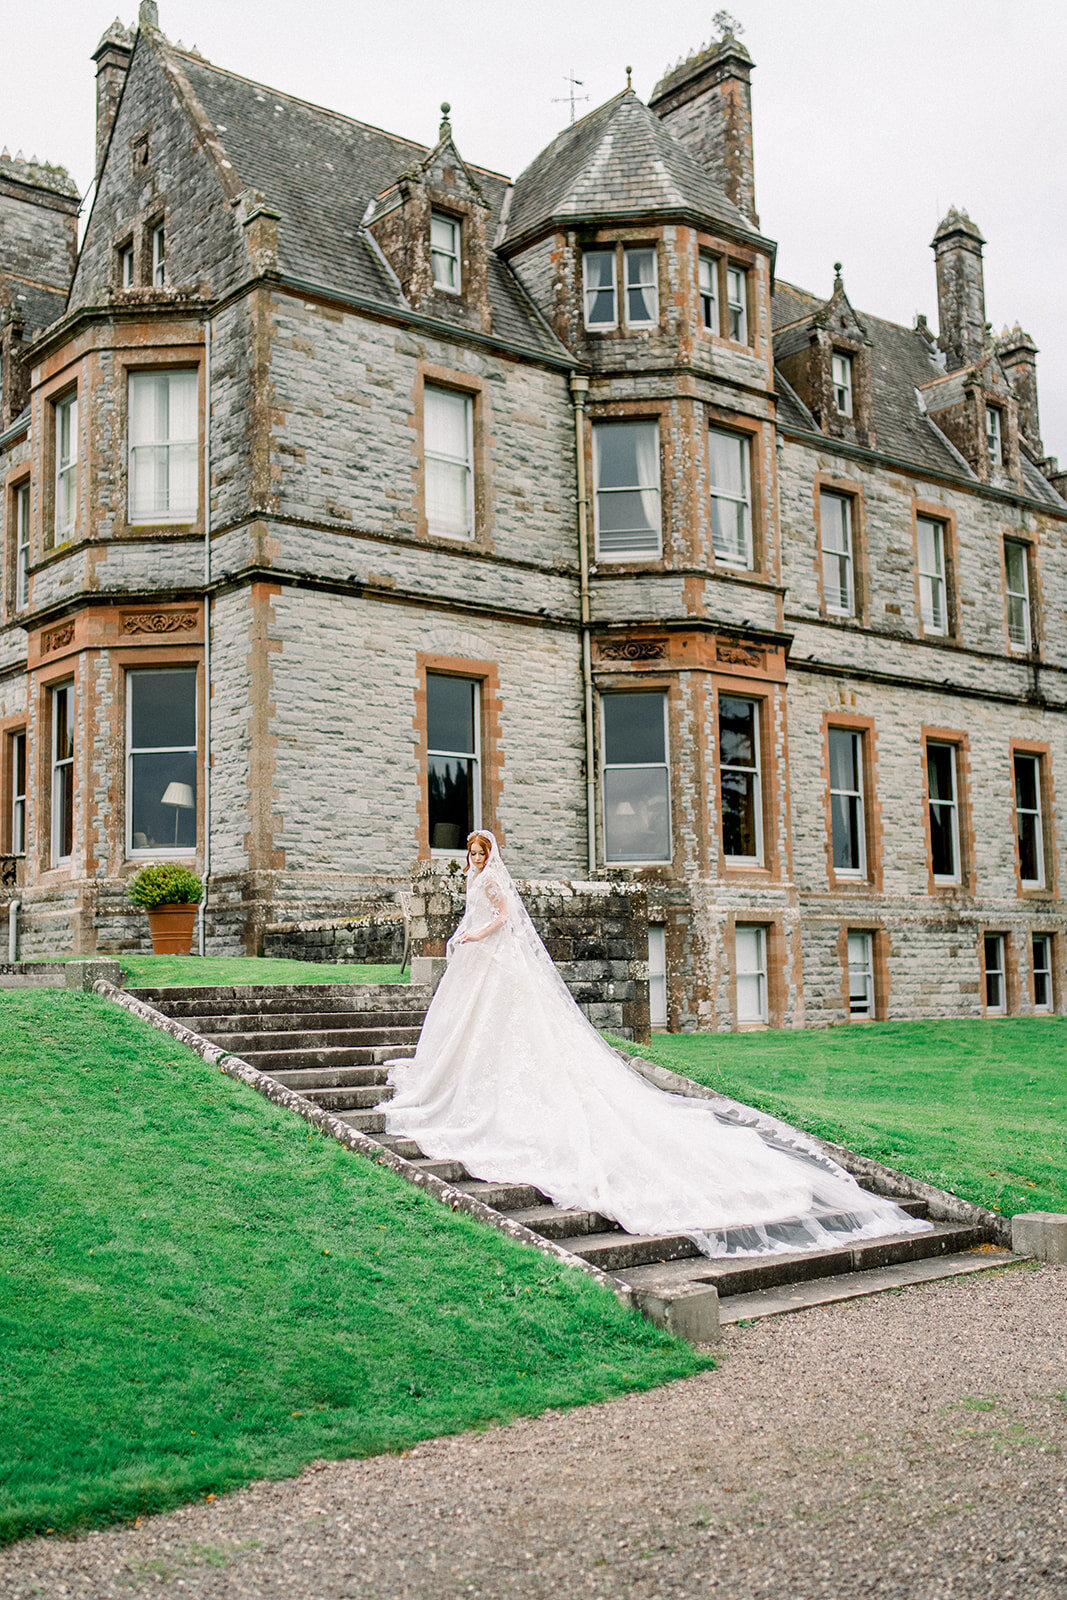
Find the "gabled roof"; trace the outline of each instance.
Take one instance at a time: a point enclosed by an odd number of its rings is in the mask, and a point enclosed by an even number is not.
[[[698,162],[629,88],[562,132],[516,179],[502,249],[533,235],[554,221],[572,222],[585,217],[606,218],[654,214],[696,213],[751,235],[751,226]]]
[[[260,192],[270,208],[278,212],[278,261],[281,272],[301,281],[394,307],[403,315],[404,299],[360,223],[370,202],[392,186],[401,173],[429,158],[429,148],[225,71],[196,55],[169,48],[189,82],[242,186]],[[503,281],[511,272],[490,258],[489,291],[495,336],[558,359],[564,352],[517,285]],[[493,214],[490,236],[508,190],[504,176],[468,166]]]

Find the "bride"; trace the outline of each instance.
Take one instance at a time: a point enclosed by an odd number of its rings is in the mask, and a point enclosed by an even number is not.
[[[748,1107],[662,1092],[624,1062],[593,1028],[573,1000],[531,922],[491,833],[479,830],[468,837],[467,909],[447,948],[448,965],[429,1007],[413,1059],[388,1062],[394,1097],[382,1105],[388,1133],[414,1139],[429,1158],[459,1160],[475,1178],[533,1185],[560,1207],[598,1211],[634,1234],[685,1233],[707,1256],[752,1255],[823,1248],[870,1237],[921,1231],[931,1226],[864,1190],[809,1137]]]

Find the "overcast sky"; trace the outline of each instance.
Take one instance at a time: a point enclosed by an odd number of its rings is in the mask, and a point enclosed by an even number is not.
[[[950,203],[968,210],[985,235],[986,314],[997,330],[1018,320],[1038,343],[1042,431],[1046,450],[1067,458],[1067,324],[1062,287],[1067,246],[1063,183],[1066,10],[1062,0],[738,0],[730,6],[756,65],[753,83],[757,203],[763,232],[779,241],[778,275],[829,296],[835,259],[843,260],[846,289],[855,308],[909,324],[923,310],[936,327],[936,294],[930,238]],[[442,99],[450,101],[456,143],[470,161],[514,176],[566,124],[566,75],[581,78],[579,115],[619,91],[632,64],[634,89],[646,100],[663,71],[711,37],[715,0],[390,0],[159,0],[163,32],[231,70],[423,142],[434,141]],[[5,69],[0,105],[0,145],[66,165],[84,191],[93,176],[94,50],[117,0],[0,0]],[[122,21],[134,21],[134,0],[118,0]]]

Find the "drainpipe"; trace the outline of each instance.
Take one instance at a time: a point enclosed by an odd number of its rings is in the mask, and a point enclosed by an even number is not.
[[[18,913],[22,902],[18,897],[10,902],[8,910],[8,962],[15,963],[18,959]]]
[[[588,376],[572,374],[570,381],[574,409],[577,489],[577,521],[580,579],[580,610],[585,746],[588,870],[591,877],[596,874],[596,824],[595,747],[591,659],[588,518],[584,439],[585,404],[589,386]]]
[[[204,820],[203,869],[204,892],[198,910],[198,953],[202,957],[206,954],[206,912],[211,861],[211,686],[211,599],[209,587],[211,580],[211,503],[212,323],[210,313],[205,323],[205,398],[204,489],[205,521],[204,552],[204,642],[205,744],[203,768],[203,816]]]

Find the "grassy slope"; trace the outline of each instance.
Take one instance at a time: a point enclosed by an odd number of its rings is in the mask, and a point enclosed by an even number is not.
[[[1027,1210],[1067,1211],[1067,1020],[1060,1017],[918,1023],[880,1023],[807,1031],[777,1030],[744,1034],[658,1035],[641,1054],[731,1097],[762,1108],[812,1132],[1008,1215]]]
[[[389,1173],[347,1152],[97,996],[17,990],[0,997],[0,1293],[0,1539],[138,1514],[261,1477],[285,1477],[316,1457],[338,1458],[400,1448],[420,1438],[654,1385],[706,1366],[706,1359],[626,1311],[590,1280],[445,1209]]]

